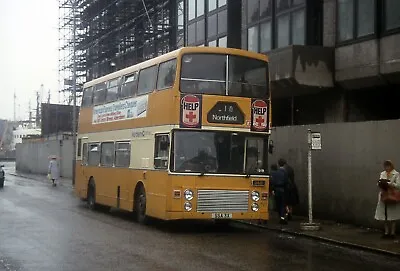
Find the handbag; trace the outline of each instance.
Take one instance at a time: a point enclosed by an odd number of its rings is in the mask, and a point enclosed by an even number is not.
[[[388,187],[387,190],[385,190],[381,191],[381,199],[384,203],[389,204],[394,204],[400,202],[400,190],[390,187]]]

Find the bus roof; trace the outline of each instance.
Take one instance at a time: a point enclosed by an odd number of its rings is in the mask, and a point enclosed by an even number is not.
[[[252,52],[240,49],[229,48],[213,47],[183,47],[178,49],[157,57],[142,62],[117,71],[98,78],[88,82],[84,84],[84,88],[90,87],[102,82],[103,82],[117,78],[127,74],[133,73],[141,69],[145,68],[176,58],[181,55],[191,53],[212,53],[221,54],[238,55],[251,58],[258,59],[264,61],[268,61],[268,57],[263,54]]]

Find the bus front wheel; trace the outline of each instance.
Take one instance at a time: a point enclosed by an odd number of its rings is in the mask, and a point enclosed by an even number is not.
[[[136,193],[135,194],[135,208],[136,219],[139,223],[144,224],[146,224],[148,220],[146,214],[146,193],[144,188],[143,185],[140,185],[137,189]]]

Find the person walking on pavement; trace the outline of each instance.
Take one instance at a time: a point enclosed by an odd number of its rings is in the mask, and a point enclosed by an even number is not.
[[[58,180],[59,176],[59,170],[57,162],[57,157],[54,155],[53,155],[49,157],[50,159],[48,169],[48,175],[50,180],[51,178],[53,186],[56,186],[56,181]]]
[[[288,220],[292,220],[293,207],[299,203],[299,198],[297,186],[295,182],[295,177],[293,168],[289,165],[285,159],[281,158],[278,162],[279,167],[283,167],[285,169],[288,179],[288,185],[286,191],[286,212]]]
[[[285,217],[285,205],[286,207],[285,198],[285,192],[288,180],[287,175],[285,171],[282,167],[278,169],[278,166],[275,164],[271,165],[270,183],[272,192],[275,198],[275,202],[276,206],[279,216],[280,220],[280,224],[287,224],[287,221]]]
[[[379,194],[378,201],[375,214],[375,219],[380,221],[384,221],[384,233],[382,238],[387,239],[395,239],[396,224],[396,220],[400,220],[400,202],[384,202],[383,199],[384,193],[391,189],[398,190],[395,192],[400,193],[400,174],[394,168],[394,164],[390,160],[386,160],[383,165],[384,171],[380,173],[380,179],[377,185],[381,187],[381,191]]]

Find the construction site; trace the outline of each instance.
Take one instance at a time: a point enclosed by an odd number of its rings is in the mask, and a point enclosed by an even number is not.
[[[178,44],[183,45],[183,21],[178,27],[178,8],[183,15],[183,1],[171,0],[59,0],[59,75],[60,89],[65,98],[65,103],[69,104],[73,103],[75,93],[79,102],[84,82],[94,79],[109,73],[168,52],[177,48]]]

